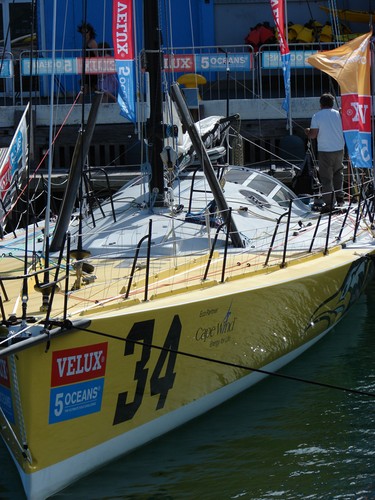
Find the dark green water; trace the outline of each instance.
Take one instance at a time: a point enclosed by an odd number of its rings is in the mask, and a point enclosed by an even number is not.
[[[267,380],[206,415],[91,475],[55,496],[54,499],[140,499],[144,500],[169,499],[273,499],[375,499],[375,398],[269,377]],[[286,374],[375,393],[375,282],[341,324],[316,345],[282,371]],[[14,466],[1,442],[0,447],[0,499],[23,499],[22,488]]]

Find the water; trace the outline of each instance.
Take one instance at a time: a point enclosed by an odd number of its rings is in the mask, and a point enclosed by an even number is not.
[[[53,499],[135,499],[139,500],[218,499],[274,500],[299,499],[375,499],[375,398],[274,378],[269,378],[260,384],[206,415],[163,437],[91,475],[56,495]],[[375,302],[375,281],[340,326],[283,371],[287,374],[375,393],[375,318],[373,314]],[[1,442],[0,447],[0,499],[23,499],[22,488],[15,468]]]

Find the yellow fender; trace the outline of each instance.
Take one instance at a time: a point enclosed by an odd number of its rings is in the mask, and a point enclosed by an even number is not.
[[[299,24],[295,24],[291,26],[290,26],[288,30],[288,40],[290,41],[295,41],[300,31],[304,30],[304,26]]]
[[[314,41],[313,30],[306,27],[302,27],[304,28],[299,32],[297,36],[296,41],[302,43],[311,43]]]
[[[333,38],[332,29],[332,27],[328,24],[327,24],[323,26],[323,27],[320,34],[320,41],[325,42],[331,42]]]

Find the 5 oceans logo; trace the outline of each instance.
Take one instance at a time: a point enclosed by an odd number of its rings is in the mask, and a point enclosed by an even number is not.
[[[100,411],[101,407],[107,358],[107,342],[94,345],[54,352],[52,362],[50,403],[49,420],[50,424],[72,419]]]

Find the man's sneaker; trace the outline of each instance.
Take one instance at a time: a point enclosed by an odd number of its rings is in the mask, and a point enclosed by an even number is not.
[[[321,208],[320,213],[323,214],[328,214],[332,212],[332,207],[329,205],[325,205]]]
[[[337,206],[339,207],[343,207],[345,204],[344,199],[342,198],[337,198]]]

